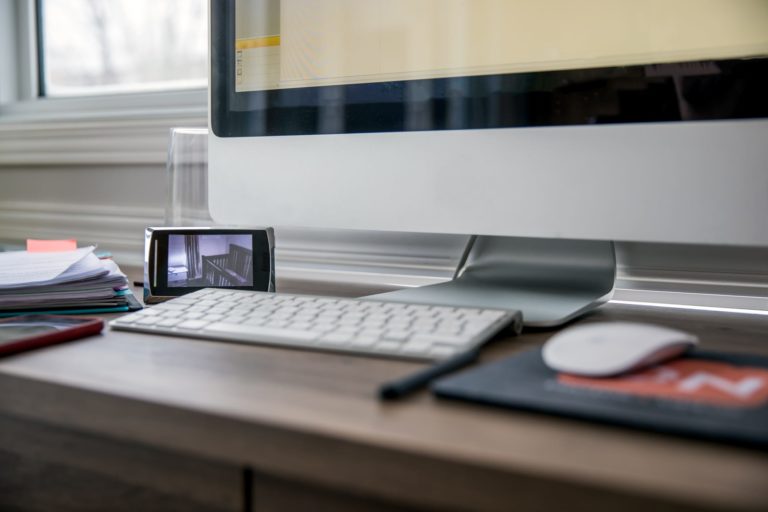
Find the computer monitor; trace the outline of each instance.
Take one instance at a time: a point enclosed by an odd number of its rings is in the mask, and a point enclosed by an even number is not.
[[[213,218],[223,224],[321,227],[520,237],[533,260],[544,240],[610,241],[617,240],[738,245],[768,245],[768,2],[761,0],[665,1],[557,0],[211,0],[210,167],[209,201]],[[554,243],[557,260],[568,260],[567,249]],[[593,259],[587,247],[584,262]]]

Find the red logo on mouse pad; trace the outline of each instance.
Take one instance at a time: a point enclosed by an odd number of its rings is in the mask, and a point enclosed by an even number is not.
[[[760,368],[740,366],[719,362],[693,359],[679,359],[638,372],[614,378],[590,378],[559,374],[558,381],[566,385],[639,396],[676,400],[699,402],[722,406],[742,406],[753,407],[762,405],[768,402],[768,370]]]

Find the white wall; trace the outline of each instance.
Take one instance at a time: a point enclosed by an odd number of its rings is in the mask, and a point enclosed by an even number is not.
[[[94,243],[114,253],[118,262],[126,266],[141,266],[143,258],[143,231],[148,226],[163,224],[166,184],[165,165],[170,128],[176,126],[200,126],[205,124],[204,91],[198,91],[198,107],[167,109],[161,116],[149,109],[140,110],[128,108],[129,112],[111,112],[70,103],[68,111],[62,108],[68,103],[42,99],[40,106],[21,104],[20,110],[0,116],[0,240],[15,241],[28,238],[73,237],[84,243]]]
[[[163,166],[140,165],[26,166],[9,165],[0,167],[0,238],[8,240],[55,237],[74,237],[84,243],[96,243],[103,249],[112,251],[128,264],[140,264],[144,227],[162,223],[164,201]]]

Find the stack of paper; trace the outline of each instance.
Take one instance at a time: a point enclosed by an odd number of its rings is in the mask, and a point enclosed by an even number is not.
[[[97,313],[127,311],[141,307],[130,292],[127,278],[113,261],[99,259],[93,252],[96,247],[90,246],[72,251],[62,252],[39,252],[17,251],[0,253],[0,316],[9,316],[22,313],[41,312],[61,314],[66,313]]]

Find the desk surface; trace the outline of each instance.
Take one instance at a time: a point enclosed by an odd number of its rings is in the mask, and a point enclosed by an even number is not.
[[[420,364],[362,357],[106,331],[101,335],[0,360],[0,413],[124,441],[162,447],[205,458],[248,466],[259,472],[416,507],[496,510],[562,508],[593,510],[680,510],[768,510],[768,456],[766,452],[537,414],[497,409],[436,399],[424,391],[400,402],[382,403],[375,398],[378,384],[420,368]],[[608,306],[584,320],[631,319],[681,327],[700,335],[703,347],[768,354],[768,318]],[[544,331],[495,340],[482,354],[486,362],[544,342],[553,333]]]

